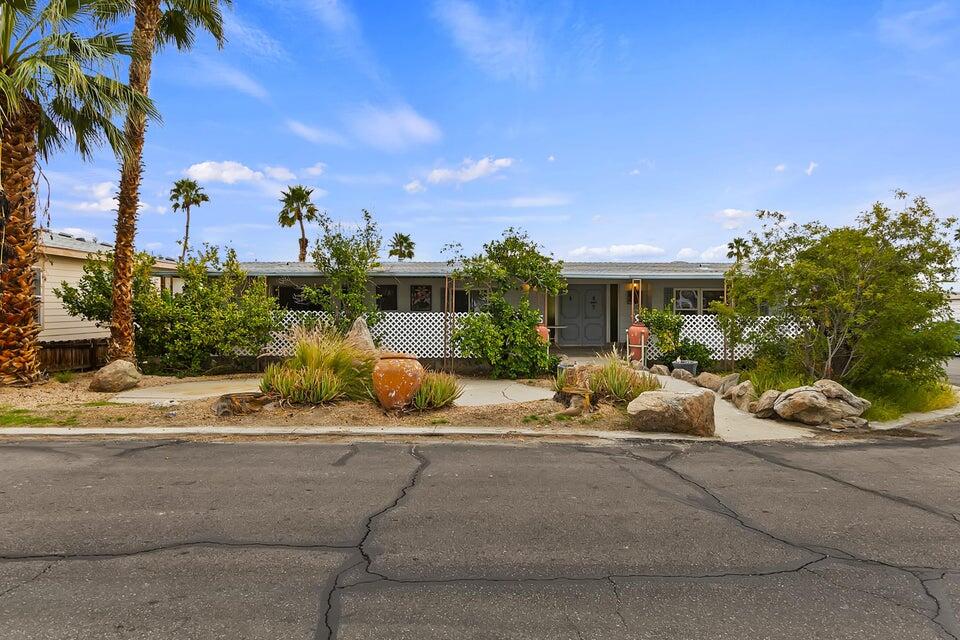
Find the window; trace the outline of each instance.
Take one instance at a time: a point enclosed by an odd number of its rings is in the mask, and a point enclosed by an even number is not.
[[[678,314],[687,315],[697,315],[711,313],[710,308],[710,303],[714,301],[723,301],[724,297],[724,293],[722,289],[704,289],[682,288],[684,289],[673,289],[673,308]]]
[[[423,312],[432,311],[432,285],[410,285],[410,311],[417,312]]]
[[[723,303],[724,299],[724,294],[723,290],[714,290],[704,289],[702,292],[702,313],[709,314],[715,313],[710,309],[710,304],[715,301]]]
[[[312,304],[304,298],[301,287],[289,285],[281,285],[274,288],[274,294],[278,301],[279,306],[283,309],[319,311],[323,309],[318,305]]]
[[[398,307],[398,285],[376,285],[377,307],[379,311],[397,311]]]
[[[33,268],[33,284],[36,315],[36,320],[39,326],[43,327],[43,271],[38,268]]]
[[[456,290],[454,294],[454,312],[468,312],[470,309],[470,296],[468,291],[462,290]]]

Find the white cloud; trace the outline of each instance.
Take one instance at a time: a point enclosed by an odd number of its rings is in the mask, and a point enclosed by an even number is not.
[[[646,159],[642,159],[636,164],[638,165],[627,173],[631,176],[636,176],[641,175],[644,171],[654,169],[655,164],[652,160]]]
[[[560,206],[564,206],[570,202],[568,197],[561,195],[541,195],[537,196],[521,196],[510,198],[506,200],[506,205],[513,208],[530,208]]]
[[[311,126],[293,119],[287,119],[286,124],[288,130],[305,140],[317,144],[343,145],[345,142],[342,136],[334,131],[328,129]]]
[[[690,260],[699,257],[700,252],[692,248],[686,247],[681,249],[676,253],[676,258],[682,260]]]
[[[497,15],[482,15],[476,4],[463,0],[440,0],[436,5],[435,15],[449,33],[457,47],[474,63],[490,75],[502,79],[513,79],[535,82],[540,74],[542,63],[542,46],[531,22],[503,8]]]
[[[785,163],[781,163],[776,165],[773,169],[776,172],[781,173],[785,171],[787,167]]]
[[[420,180],[416,179],[402,186],[407,193],[412,194],[420,193],[426,190],[426,189],[422,184]]]
[[[265,101],[269,95],[267,90],[257,81],[243,71],[218,61],[212,60],[203,56],[193,56],[197,64],[192,81],[198,84],[232,89],[249,96]]]
[[[925,8],[910,10],[899,14],[883,16],[877,22],[879,38],[887,43],[918,50],[932,48],[946,43],[959,32],[956,24],[957,12],[956,5],[948,2],[937,2]]]
[[[106,181],[87,185],[75,185],[73,190],[83,195],[84,199],[79,201],[67,202],[60,204],[63,208],[75,211],[95,214],[116,212],[118,208],[118,187],[116,182]],[[141,199],[139,205],[139,212],[150,212],[163,213],[166,209],[148,204]]]
[[[224,32],[230,46],[236,46],[242,49],[247,53],[257,57],[273,60],[283,60],[289,57],[283,46],[275,39],[264,31],[240,18],[236,13],[229,11],[223,13],[223,22]]]
[[[228,184],[234,184],[240,182],[249,182],[262,180],[264,176],[263,172],[255,171],[236,161],[206,161],[189,166],[184,172],[187,177],[202,182],[220,182]]]
[[[316,177],[323,175],[325,173],[327,165],[322,162],[318,162],[313,165],[304,169],[303,168],[303,172],[308,175]]]
[[[440,140],[442,134],[438,126],[434,123],[420,115],[408,105],[401,105],[391,108],[379,108],[367,105],[348,117],[348,121],[355,136],[369,146],[387,151],[401,151],[414,145],[432,143]]]
[[[705,261],[722,261],[727,259],[726,256],[728,249],[727,244],[722,244],[707,249],[700,254],[700,258]]]
[[[665,253],[664,249],[657,246],[645,244],[622,244],[620,245],[614,245],[595,247],[582,246],[570,251],[570,255],[576,257],[610,257],[617,258],[621,257],[658,256]]]
[[[735,229],[741,227],[747,219],[753,215],[752,212],[733,208],[727,208],[715,213],[713,218],[721,222],[724,229]]]
[[[468,158],[463,161],[459,169],[453,169],[441,168],[432,170],[427,177],[428,182],[435,184],[447,182],[466,183],[498,172],[503,169],[510,167],[515,160],[509,157],[499,158],[493,158],[488,156],[476,161]]]
[[[804,171],[807,176],[811,176],[818,166],[819,166],[817,162],[811,161],[808,166]]]
[[[285,181],[295,180],[297,176],[293,171],[285,167],[279,166],[274,167],[272,166],[266,166],[263,171],[266,175],[268,177],[274,180]]]
[[[547,161],[552,163],[553,162],[555,161],[555,156],[551,154],[547,157]]]
[[[641,173],[641,171],[640,170],[635,168],[636,169],[632,169],[629,173],[629,175],[634,176],[640,175]]]

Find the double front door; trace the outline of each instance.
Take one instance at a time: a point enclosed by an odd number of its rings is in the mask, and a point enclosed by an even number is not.
[[[560,297],[557,318],[557,323],[560,327],[557,332],[559,346],[603,346],[606,342],[606,289],[604,285],[570,285],[568,291]]]

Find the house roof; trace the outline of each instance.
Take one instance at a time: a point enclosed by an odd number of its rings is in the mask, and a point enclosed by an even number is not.
[[[41,229],[39,233],[39,240],[45,252],[56,255],[80,258],[85,258],[91,254],[112,251],[113,247],[110,243],[97,242],[95,238],[86,238],[62,232],[57,232],[47,229]],[[176,268],[176,261],[171,258],[156,256],[155,268],[158,274],[172,273]]]
[[[563,275],[569,279],[609,279],[620,280],[643,279],[720,279],[730,267],[731,263],[696,263],[675,261],[668,262],[564,262]],[[448,262],[429,262],[406,261],[402,262],[384,262],[370,274],[374,276],[403,277],[442,277],[450,274],[453,268]],[[317,275],[317,270],[312,262],[264,262],[257,261],[240,263],[242,267],[250,276],[305,277]]]

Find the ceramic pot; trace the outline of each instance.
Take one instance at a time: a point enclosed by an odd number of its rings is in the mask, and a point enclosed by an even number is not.
[[[536,326],[536,330],[540,338],[543,343],[549,343],[549,328],[545,324],[541,323]]]
[[[373,371],[372,378],[374,392],[381,406],[387,410],[400,410],[409,404],[420,387],[426,371],[414,355],[399,353],[384,352],[380,356]]]

